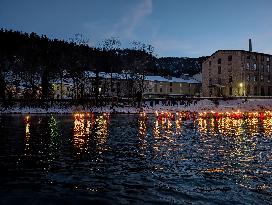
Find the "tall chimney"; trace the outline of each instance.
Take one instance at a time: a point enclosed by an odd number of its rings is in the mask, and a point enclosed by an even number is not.
[[[249,41],[249,52],[252,52],[252,42],[250,38]]]

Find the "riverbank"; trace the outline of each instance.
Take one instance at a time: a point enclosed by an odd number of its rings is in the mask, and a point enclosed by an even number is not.
[[[74,106],[66,107],[56,106],[47,108],[19,107],[1,108],[0,111],[1,114],[66,114],[78,112],[86,112],[101,113],[105,112],[110,113],[138,113],[141,111],[148,113],[153,113],[156,111],[160,112],[161,111],[175,112],[180,111],[187,111],[196,112],[213,111],[228,112],[235,111],[239,110],[244,112],[259,111],[263,111],[272,110],[272,99],[250,99],[246,101],[242,99],[232,100],[226,100],[228,101],[221,100],[216,103],[210,100],[204,99],[206,100],[200,100],[196,102],[189,105],[182,105],[178,104],[174,105],[166,105],[158,104],[151,107],[148,101],[142,108],[138,108],[129,106],[112,107],[108,106],[100,107],[93,107],[89,108],[81,106]]]

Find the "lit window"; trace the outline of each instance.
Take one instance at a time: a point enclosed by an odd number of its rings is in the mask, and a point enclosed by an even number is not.
[[[247,81],[250,81],[250,75],[247,75]]]
[[[260,75],[260,81],[263,81],[264,79],[263,75]]]

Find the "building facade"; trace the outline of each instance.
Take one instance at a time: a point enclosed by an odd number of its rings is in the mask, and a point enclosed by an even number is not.
[[[188,79],[181,78],[171,77],[151,76],[146,76],[145,81],[145,89],[144,96],[148,98],[149,97],[177,96],[200,96],[201,82],[198,81],[192,78],[186,78]]]
[[[219,50],[211,55],[207,60],[203,62],[202,67],[202,90],[203,96],[208,97],[219,97],[224,96],[228,97],[241,96],[272,96],[272,72],[271,68],[272,64],[272,56],[268,54],[254,52],[242,50]]]
[[[87,99],[91,98],[95,96],[95,90],[97,85],[99,96],[104,97],[131,97],[135,96],[138,92],[142,93],[144,98],[148,98],[173,96],[200,96],[201,84],[198,80],[189,77],[183,78],[169,77],[153,76],[149,76],[133,75],[125,73],[111,73],[99,72],[97,77],[93,71],[88,71],[84,73],[84,77],[80,86],[77,86],[71,78],[61,80],[57,79],[51,82],[53,86],[53,95],[55,99],[75,99],[79,98],[83,93],[83,98]],[[81,85],[83,90],[81,91]]]

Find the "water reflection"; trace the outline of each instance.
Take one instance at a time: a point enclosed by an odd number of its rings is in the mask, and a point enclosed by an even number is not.
[[[193,113],[170,113],[164,112],[162,116],[143,113],[135,115],[118,115],[83,113],[76,113],[72,116],[62,115],[2,117],[0,122],[5,135],[0,138],[1,175],[0,196],[0,204],[3,197],[7,201],[18,196],[37,201],[48,196],[57,197],[70,202],[76,196],[74,203],[81,199],[100,199],[110,203],[115,200],[117,204],[127,204],[131,203],[140,204],[182,204],[198,202],[204,204],[208,202],[212,204],[231,204],[235,202],[250,204],[269,204],[272,196],[272,163],[272,118],[258,113],[247,114],[243,113],[214,113],[206,117]],[[35,194],[38,188],[39,196]],[[26,190],[21,196],[21,190]]]
[[[109,118],[109,114],[105,113],[100,115],[95,116],[93,113],[75,113],[74,116],[73,140],[73,145],[76,151],[76,154],[79,155],[83,153],[90,153],[90,149],[89,142],[94,140],[96,144],[96,148],[100,154],[107,149],[103,144],[105,144],[107,140],[108,132]]]
[[[109,118],[109,114],[105,113],[101,115],[98,115],[95,120],[95,130],[96,146],[99,153],[100,154],[101,154],[108,149],[106,145],[105,147],[104,145],[107,141],[108,134]]]
[[[271,118],[261,119],[258,113],[254,113],[251,117],[237,119],[227,116],[219,119],[213,118],[198,118],[198,129],[201,136],[201,143],[199,147],[204,158],[209,161],[209,167],[202,171],[206,173],[214,173],[223,172],[232,176],[240,186],[254,190],[264,189],[271,191],[271,186],[266,180],[256,177],[261,174],[263,177],[270,177],[271,172],[266,170],[271,168],[266,166],[263,160],[270,158],[271,152],[271,144],[266,143],[266,138],[270,138],[272,129],[271,122]],[[218,159],[222,159],[221,163]],[[261,140],[264,143],[260,143]],[[260,170],[263,170],[262,174]]]
[[[152,143],[154,152],[154,159],[157,160],[155,165],[156,170],[170,170],[178,164],[183,163],[192,163],[198,173],[202,173],[203,176],[208,177],[217,178],[220,173],[226,176],[231,176],[233,182],[243,187],[253,190],[262,190],[271,191],[271,185],[263,178],[259,178],[261,172],[262,176],[270,177],[271,171],[271,167],[267,165],[267,160],[271,158],[271,150],[272,146],[271,142],[272,126],[272,122],[270,114],[254,113],[243,113],[238,111],[233,113],[212,113],[210,116],[208,113],[202,114],[197,118],[195,114],[181,113],[155,113],[155,118],[150,118],[148,124],[140,113],[139,124],[139,135],[141,139],[148,134],[149,126],[152,126],[152,132],[154,139],[152,142],[145,141],[145,147]],[[168,166],[172,163],[172,168]],[[197,164],[192,162],[196,160]],[[189,136],[185,135],[189,132]],[[195,136],[193,134],[195,129]]]
[[[26,151],[25,155],[26,154],[29,152],[30,146],[30,117],[29,115],[25,117],[25,153]]]
[[[52,142],[53,143],[55,144],[57,141],[60,135],[60,133],[58,132],[60,132],[57,121],[54,116],[51,116],[49,120],[48,121],[49,135]]]

